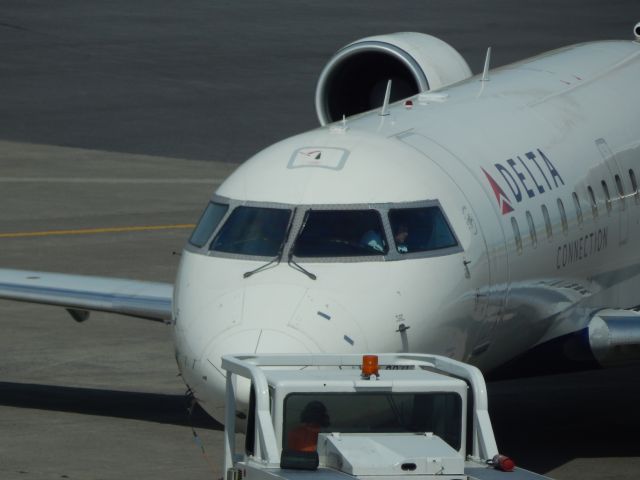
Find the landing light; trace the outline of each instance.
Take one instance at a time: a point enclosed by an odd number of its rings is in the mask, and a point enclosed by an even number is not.
[[[374,375],[377,377],[379,376],[378,357],[377,355],[363,355],[362,364],[362,378],[368,378]]]

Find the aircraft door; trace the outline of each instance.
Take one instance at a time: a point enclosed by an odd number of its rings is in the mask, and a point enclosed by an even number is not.
[[[422,153],[442,169],[458,187],[460,197],[464,199],[461,212],[471,236],[471,240],[464,253],[465,266],[472,290],[466,293],[467,311],[471,311],[472,324],[469,329],[469,336],[464,360],[482,365],[482,354],[489,349],[493,332],[500,319],[505,306],[508,282],[508,269],[505,239],[499,216],[492,201],[478,179],[480,172],[474,172],[450,151],[428,138],[415,132],[400,134],[398,139]]]

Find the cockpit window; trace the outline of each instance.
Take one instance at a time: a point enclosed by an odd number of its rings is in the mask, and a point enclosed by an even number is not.
[[[285,238],[292,210],[285,209],[239,206],[232,211],[227,220],[223,225],[211,244],[210,250],[227,253],[256,256],[267,256],[272,257],[278,255]]]
[[[221,204],[212,202],[208,204],[189,240],[191,244],[197,247],[202,247],[209,239],[228,209],[228,205]]]
[[[302,257],[335,257],[385,255],[388,250],[388,245],[385,237],[380,214],[374,210],[340,210],[336,211],[320,210],[308,210],[302,229],[295,243],[293,254]]]
[[[457,246],[457,241],[445,219],[439,207],[431,206],[431,207],[396,209],[389,210],[389,217],[397,251],[402,254],[437,250]]]

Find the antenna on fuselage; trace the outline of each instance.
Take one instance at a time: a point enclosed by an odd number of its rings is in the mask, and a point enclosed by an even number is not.
[[[388,108],[389,104],[391,89],[392,84],[392,80],[390,79],[389,79],[387,85],[384,99],[381,112],[380,111],[380,116],[388,116],[389,114]]]
[[[481,81],[485,82],[490,80],[489,76],[489,72],[491,56],[491,47],[488,47],[485,59],[484,67],[482,76]]]

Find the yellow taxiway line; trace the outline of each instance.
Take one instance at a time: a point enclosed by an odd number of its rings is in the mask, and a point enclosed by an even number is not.
[[[120,227],[111,227],[80,229],[56,230],[29,232],[0,233],[0,238],[15,238],[38,237],[69,235],[84,235],[89,234],[112,233],[135,232],[160,230],[181,229],[194,228],[195,224],[175,224],[171,225],[138,226]]]

